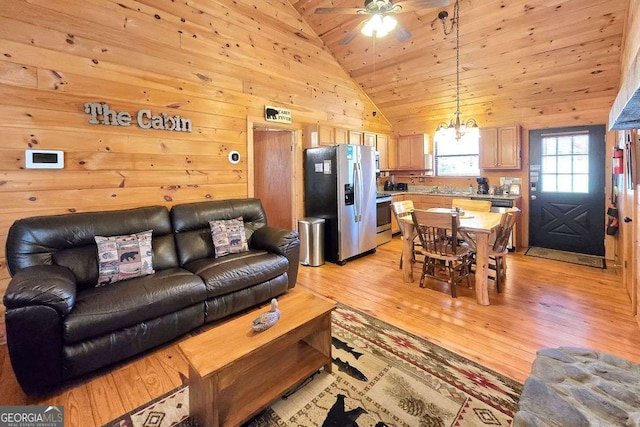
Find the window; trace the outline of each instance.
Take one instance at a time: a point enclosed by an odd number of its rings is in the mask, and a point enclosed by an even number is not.
[[[462,136],[460,140],[456,141],[454,132],[443,132],[439,131],[434,137],[435,155],[435,174],[438,176],[477,176],[480,174],[479,163],[479,132],[471,131]]]
[[[588,134],[565,135],[543,135],[542,142],[541,181],[541,192],[570,193],[589,193],[589,138]]]

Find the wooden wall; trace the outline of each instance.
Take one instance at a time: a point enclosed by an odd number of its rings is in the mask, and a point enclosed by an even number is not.
[[[36,215],[116,209],[155,204],[167,205],[202,200],[245,197],[249,192],[247,161],[247,116],[262,117],[265,103],[292,110],[294,126],[301,128],[310,123],[329,122],[345,127],[389,133],[391,127],[382,115],[370,115],[376,108],[329,54],[326,48],[286,0],[192,0],[183,3],[170,0],[28,0],[0,0],[0,192],[0,295],[4,294],[9,276],[4,265],[4,247],[7,230],[15,219]],[[193,124],[192,133],[114,126],[90,125],[82,107],[85,102],[106,102],[114,110],[134,113],[143,108],[189,118]],[[65,170],[24,170],[24,151],[29,148],[65,150]],[[227,153],[232,150],[240,151],[243,160],[236,166],[227,161]]]
[[[622,185],[619,201],[619,213],[621,221],[618,236],[616,240],[616,252],[618,253],[623,274],[624,287],[629,294],[632,305],[631,309],[640,324],[640,290],[637,276],[640,269],[638,265],[640,261],[638,251],[638,220],[640,219],[638,194],[640,190],[640,186],[636,185],[635,191],[627,189],[625,185]],[[636,24],[640,16],[640,0],[629,0],[628,13],[621,56],[621,85],[627,78],[636,80],[638,76],[632,76],[629,72],[640,51],[640,27]],[[640,160],[640,148],[637,142],[637,132],[619,131],[616,142],[618,146],[623,147],[627,138],[627,134],[634,135],[631,139],[633,142],[636,155],[635,161]],[[627,223],[621,220],[625,217],[634,218],[633,222]],[[621,179],[626,181],[626,175]]]

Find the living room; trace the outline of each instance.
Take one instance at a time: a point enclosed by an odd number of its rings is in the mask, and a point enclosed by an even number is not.
[[[226,2],[89,1],[85,2],[3,1],[0,16],[2,23],[0,73],[3,142],[2,147],[2,248],[13,221],[34,216],[116,210],[156,205],[170,207],[184,203],[253,197],[256,193],[255,169],[262,159],[256,157],[252,132],[256,124],[292,130],[296,135],[294,158],[299,168],[310,129],[323,125],[388,136],[392,146],[400,135],[423,133],[432,135],[439,123],[455,113],[454,72],[449,73],[447,104],[440,111],[415,113],[408,119],[389,120],[396,112],[374,104],[375,94],[363,90],[326,47],[331,43],[338,44],[340,37],[330,34],[327,42],[313,28],[322,22],[305,18],[316,7],[329,7],[331,3],[250,1]],[[618,1],[582,3],[577,21],[589,21],[596,34],[601,26],[606,35],[599,45],[591,32],[589,42],[601,47],[592,55],[614,63],[597,69],[601,83],[588,86],[531,114],[531,105],[487,108],[487,102],[463,103],[463,115],[474,117],[482,126],[495,127],[517,123],[522,129],[523,166],[519,173],[526,189],[529,175],[527,157],[529,130],[606,123],[621,86],[634,76],[640,31],[632,23],[640,14],[640,2],[631,0],[621,7]],[[607,264],[620,266],[618,276],[596,275],[612,294],[615,288],[627,301],[613,303],[609,309],[626,316],[623,335],[630,333],[637,296],[633,224],[621,222],[617,238],[607,237]],[[299,285],[339,300],[339,291],[329,284],[342,283],[340,267],[327,265],[316,269],[302,268]],[[367,272],[367,259],[402,280],[397,264],[401,248],[397,238],[370,258],[365,257],[346,267],[350,281]],[[445,292],[431,294],[440,305],[437,316],[456,318],[468,311],[481,326],[482,310],[465,291],[455,302]],[[539,284],[564,274],[563,269],[534,263],[517,252],[513,277]],[[499,27],[501,1],[477,2],[461,0],[462,31],[486,12],[495,21],[485,27]],[[25,169],[25,150],[57,150],[64,153],[64,169]],[[454,68],[453,37],[444,35],[436,16],[439,8],[431,8],[416,14],[434,36],[448,41],[446,68]],[[301,170],[293,169],[291,229],[304,214]],[[634,191],[623,187],[619,199],[620,218],[636,218]],[[271,124],[264,119],[267,104],[291,111],[292,123]],[[85,104],[108,104],[112,123],[91,123],[91,108],[85,111]],[[529,345],[509,374],[520,381],[533,356]],[[389,323],[404,312],[388,302],[371,309]],[[160,370],[155,359],[140,359],[135,366],[124,367],[119,373]],[[388,286],[369,273],[373,295],[396,302],[412,297],[411,292],[390,298],[374,288]],[[428,178],[426,184],[467,187],[471,179]],[[0,287],[3,296],[11,278],[2,253]],[[524,1],[504,8],[526,22]],[[370,72],[382,79],[385,59],[381,43],[378,62]],[[343,303],[355,305],[366,291],[346,292]],[[607,131],[607,154],[618,141],[623,132]],[[637,340],[630,340],[627,358],[640,362]],[[568,289],[592,278],[587,271],[578,271]],[[13,398],[14,389],[2,397],[2,404],[26,403],[25,397]],[[189,121],[178,132],[170,122],[177,116]],[[518,306],[491,316],[519,316]],[[176,348],[167,348],[163,360],[176,360]],[[5,345],[2,373],[11,372]],[[528,215],[527,193],[523,193],[522,218]],[[424,308],[412,307],[408,319],[415,319]],[[503,36],[474,29],[481,37]],[[572,1],[557,1],[557,6],[575,7]],[[478,347],[465,356],[480,357]],[[522,44],[523,33],[511,28]],[[464,352],[462,342],[450,350]],[[563,37],[580,39],[579,31]],[[494,181],[501,173],[491,172],[488,177]],[[98,419],[105,422],[115,417],[111,414]],[[563,23],[551,22],[546,26],[563,27]],[[547,28],[542,21],[528,24]],[[371,61],[360,50],[360,60]],[[411,27],[417,39],[421,30]],[[101,390],[108,390],[113,384],[105,383]],[[604,323],[607,311],[598,314]],[[453,3],[443,8],[452,13]],[[357,7],[357,0],[344,6]],[[329,286],[319,290],[314,283]],[[180,381],[176,372],[170,381]],[[157,116],[157,127],[149,126]]]

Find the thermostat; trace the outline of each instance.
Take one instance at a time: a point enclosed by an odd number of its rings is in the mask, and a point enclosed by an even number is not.
[[[60,169],[64,168],[64,152],[60,150],[25,150],[25,165],[27,169]]]
[[[240,162],[241,158],[240,153],[237,151],[231,151],[228,155],[228,159],[230,163],[234,164],[238,164]]]

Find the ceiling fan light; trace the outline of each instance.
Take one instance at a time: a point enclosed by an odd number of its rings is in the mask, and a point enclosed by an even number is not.
[[[365,36],[370,37],[375,37],[379,38],[388,35],[397,25],[397,20],[392,17],[387,15],[383,15],[376,13],[371,16],[371,17],[365,24],[361,31]]]
[[[382,25],[382,17],[378,14],[374,14],[365,24],[361,31],[365,36],[370,37],[374,36],[374,32],[377,33],[379,29]]]
[[[398,22],[395,18],[388,15],[385,15],[383,19],[382,20],[382,24],[380,33],[384,32],[386,34],[385,35],[389,33],[396,28]]]

